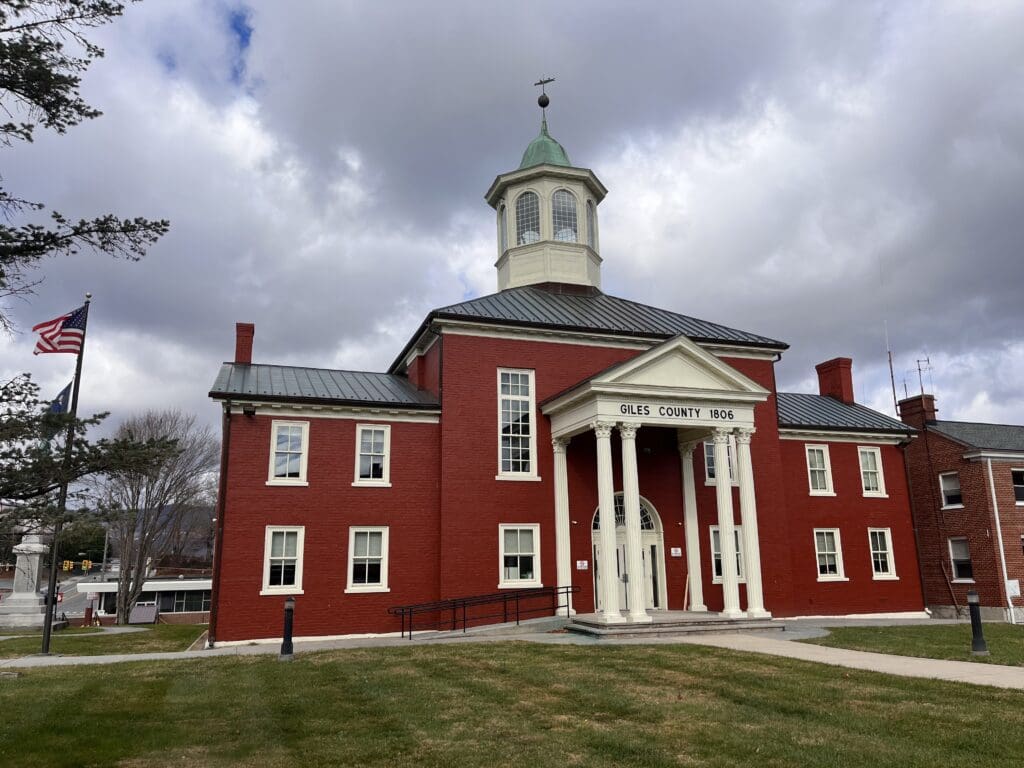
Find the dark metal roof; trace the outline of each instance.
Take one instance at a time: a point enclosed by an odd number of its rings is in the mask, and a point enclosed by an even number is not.
[[[534,286],[523,286],[434,310],[433,316],[446,318],[475,319],[512,324],[551,327],[570,330],[592,331],[667,338],[681,334],[696,340],[759,346],[781,349],[789,347],[785,343],[765,337],[605,294],[600,292],[560,292]]]
[[[846,404],[834,397],[811,394],[778,392],[777,396],[778,420],[781,428],[816,428],[846,431],[914,433],[915,429],[897,420],[858,404]]]
[[[1024,426],[950,421],[928,422],[928,428],[950,437],[970,447],[983,450],[1024,452]]]
[[[405,377],[391,374],[257,364],[224,363],[209,394],[216,399],[240,398],[245,399],[305,402],[342,403],[410,408],[436,408],[440,406],[431,393],[417,390]]]

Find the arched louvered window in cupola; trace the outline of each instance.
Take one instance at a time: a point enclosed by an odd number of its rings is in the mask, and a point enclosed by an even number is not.
[[[554,239],[565,242],[578,242],[576,198],[565,189],[559,189],[554,192],[552,199],[552,220]]]
[[[523,245],[533,243],[540,240],[539,198],[534,192],[525,192],[516,200],[516,223],[517,245]]]

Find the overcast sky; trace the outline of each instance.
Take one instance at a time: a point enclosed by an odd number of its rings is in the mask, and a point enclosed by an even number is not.
[[[108,213],[171,219],[171,232],[138,264],[91,254],[45,262],[37,295],[9,307],[23,334],[0,340],[0,375],[30,370],[46,396],[55,396],[74,371],[72,355],[33,355],[32,325],[78,306],[85,291],[94,292],[80,409],[113,411],[112,420],[145,409],[177,405],[215,423],[218,409],[205,397],[222,361],[233,357],[235,321],[255,322],[255,362],[384,371],[430,309],[496,291],[494,215],[482,197],[495,175],[514,169],[540,124],[533,81],[551,75],[549,125],[575,165],[593,169],[611,191],[599,209],[605,292],[788,341],[777,375],[780,390],[816,391],[813,364],[840,355],[853,357],[857,400],[892,413],[884,327],[892,340],[899,393],[918,390],[916,360],[931,359],[923,383],[937,395],[941,418],[1024,424],[1024,4],[1008,2],[481,3],[146,0],[94,36],[107,52],[84,76],[83,96],[105,114],[60,136],[40,132],[35,143],[1,150],[4,184],[10,191],[76,217]]]

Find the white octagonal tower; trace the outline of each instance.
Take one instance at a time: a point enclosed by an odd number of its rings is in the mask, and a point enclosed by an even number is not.
[[[591,170],[572,166],[564,149],[549,135],[545,116],[542,121],[540,134],[528,145],[518,170],[497,176],[484,197],[497,213],[498,247],[498,291],[533,284],[554,283],[601,287],[597,207],[608,191]]]

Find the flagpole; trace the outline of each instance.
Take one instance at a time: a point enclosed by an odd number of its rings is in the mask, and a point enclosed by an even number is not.
[[[57,515],[54,528],[50,557],[50,564],[41,654],[49,655],[53,621],[55,613],[58,543],[66,508],[68,485],[67,475],[73,455],[73,445],[82,366],[88,322],[88,309],[91,302],[91,293],[85,293],[85,321],[82,332],[81,344],[77,356],[69,414],[70,418],[65,441],[61,480],[57,505]]]

